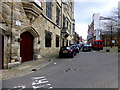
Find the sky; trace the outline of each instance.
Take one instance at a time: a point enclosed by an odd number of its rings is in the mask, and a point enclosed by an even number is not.
[[[100,16],[109,17],[111,15],[111,11],[112,11],[119,6],[118,5],[119,0],[74,0],[74,8],[75,12],[74,10],[75,25],[75,31],[80,35],[78,36],[82,36],[83,39],[87,39],[88,24],[89,26],[92,21],[92,15],[95,13],[100,13]]]

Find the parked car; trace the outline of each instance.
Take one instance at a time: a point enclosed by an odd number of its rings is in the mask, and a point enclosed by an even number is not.
[[[61,47],[59,53],[59,57],[68,56],[69,56],[73,58],[76,54],[76,50],[71,46],[63,46],[65,47]]]
[[[86,44],[84,46],[83,44],[82,51],[91,51],[92,49],[90,45]]]
[[[79,48],[80,51],[82,47],[82,44],[77,44]]]
[[[72,44],[71,46],[75,49],[78,54],[80,50],[80,47],[76,44]]]

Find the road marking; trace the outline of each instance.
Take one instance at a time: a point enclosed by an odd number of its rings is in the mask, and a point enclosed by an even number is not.
[[[48,89],[52,87],[53,88],[51,85],[52,84],[47,83],[50,81],[47,81],[46,77],[44,76],[40,77],[33,77],[33,80],[32,85],[33,89],[42,88],[48,88]]]
[[[51,84],[47,84],[45,85],[51,86]]]
[[[33,77],[33,79],[38,79],[45,78],[45,76],[41,76],[43,77]]]
[[[19,85],[12,88],[19,88],[24,89],[26,87],[23,85]]]
[[[14,88],[10,88],[7,90],[13,90],[11,89],[15,90],[13,89],[21,90],[26,88],[26,86],[24,85],[19,85],[17,86],[12,87]]]
[[[39,88],[39,86],[32,86],[33,89],[35,89]]]
[[[49,87],[49,89],[52,89],[54,87]]]
[[[55,62],[54,64],[56,64]]]
[[[38,80],[40,81],[35,80],[32,84],[32,85],[36,85],[41,84],[48,83],[48,81],[42,81]]]

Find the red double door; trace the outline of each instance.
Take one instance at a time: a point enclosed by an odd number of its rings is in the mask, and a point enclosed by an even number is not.
[[[32,36],[30,32],[26,31],[27,32],[22,33],[20,37],[21,37],[20,48],[20,55],[22,59],[22,62],[30,61],[33,60],[33,41],[34,37]]]

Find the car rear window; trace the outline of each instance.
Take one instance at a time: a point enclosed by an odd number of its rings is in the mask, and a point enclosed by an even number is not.
[[[61,49],[63,50],[68,49],[69,51],[70,47],[62,47]]]
[[[83,45],[86,46],[90,46],[88,45]]]

